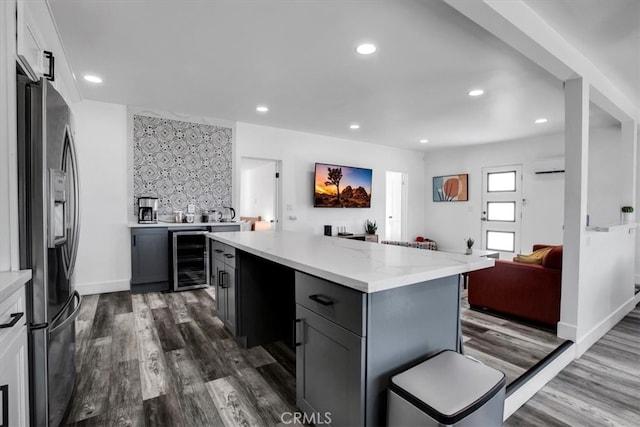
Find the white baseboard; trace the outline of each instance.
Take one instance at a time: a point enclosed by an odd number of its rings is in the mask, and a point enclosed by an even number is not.
[[[76,290],[82,295],[86,295],[106,293],[124,291],[130,290],[130,280],[123,280],[104,282],[100,282],[80,284],[75,285]]]
[[[558,322],[557,327],[557,335],[558,337],[566,340],[570,340],[575,342],[577,338],[577,329],[575,325],[570,324],[562,322]]]
[[[541,389],[552,379],[568,365],[574,360],[575,352],[575,344],[568,348],[552,361],[533,377],[512,394],[505,400],[503,420],[505,420],[514,413]]]
[[[580,357],[594,344],[630,312],[634,309],[640,298],[640,294],[635,295],[622,305],[616,310],[600,322],[589,331],[581,337],[579,337],[576,343],[576,358]]]

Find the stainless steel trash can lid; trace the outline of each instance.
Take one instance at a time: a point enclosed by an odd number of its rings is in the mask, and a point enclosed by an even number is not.
[[[506,380],[504,373],[475,361],[451,350],[445,350],[431,357],[418,365],[392,377],[390,381],[390,389],[397,394],[439,422],[445,424],[453,424],[461,420],[482,406],[505,386]]]

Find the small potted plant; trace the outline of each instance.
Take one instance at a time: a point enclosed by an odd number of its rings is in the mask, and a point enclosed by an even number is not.
[[[621,208],[621,223],[624,224],[628,224],[633,223],[634,219],[634,208],[631,206],[624,206],[622,207]]]
[[[365,232],[368,234],[375,234],[377,230],[377,225],[375,219],[373,222],[369,220],[366,220],[365,227]]]
[[[465,239],[465,241],[467,248],[465,254],[471,254],[473,253],[473,249],[472,249],[474,242],[474,238],[473,240],[470,236],[469,238]]]

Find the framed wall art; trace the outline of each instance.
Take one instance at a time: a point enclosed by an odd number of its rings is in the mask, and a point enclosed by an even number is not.
[[[433,178],[433,202],[439,202],[468,201],[468,174],[457,174],[459,175],[438,176]]]

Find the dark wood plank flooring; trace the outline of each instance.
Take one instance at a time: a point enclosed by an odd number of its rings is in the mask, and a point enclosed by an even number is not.
[[[78,371],[75,393],[63,425],[76,426],[94,425],[107,426],[263,426],[279,424],[282,412],[295,412],[295,357],[293,351],[281,342],[246,350],[239,347],[216,316],[215,303],[211,289],[175,293],[150,293],[136,296],[126,292],[85,296],[77,322],[76,362]]]
[[[552,380],[522,407],[506,420],[505,426],[608,426],[633,427],[640,426],[640,307],[638,306],[579,359],[575,360]]]
[[[558,338],[555,333],[524,324],[517,321],[499,317],[491,314],[470,309],[466,297],[466,291],[463,289],[461,302],[462,310],[462,325],[464,348],[464,353],[484,363],[505,373],[508,385],[560,345],[564,340]]]
[[[86,296],[76,323],[77,329],[76,362],[78,373],[75,393],[63,425],[174,426],[197,426],[276,425],[281,413],[295,411],[295,356],[293,351],[281,342],[243,350],[235,342],[216,315],[214,296],[211,289],[176,293],[132,295],[128,292]],[[636,403],[640,397],[640,312],[638,308],[579,360],[573,363],[528,403],[508,419],[507,425],[640,425]],[[516,378],[562,342],[553,333],[469,309],[463,297],[462,323],[466,354],[506,373],[509,382]],[[618,408],[610,415],[605,411]]]

